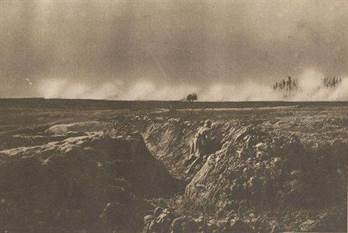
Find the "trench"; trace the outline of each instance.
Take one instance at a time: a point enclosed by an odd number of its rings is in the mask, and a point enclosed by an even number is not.
[[[63,127],[76,127],[62,132],[56,128],[46,127],[23,133],[16,133],[17,137],[5,138],[1,148],[0,211],[1,230],[12,232],[112,232],[116,230],[122,232],[151,232],[150,225],[163,233],[170,232],[177,221],[185,223],[191,233],[201,230],[208,232],[269,232],[273,230],[284,231],[344,231],[347,226],[346,190],[347,142],[329,138],[288,133],[278,129],[279,121],[275,121],[272,126],[266,122],[241,122],[233,120],[217,120],[213,122],[214,147],[190,173],[186,173],[188,166],[186,162],[190,155],[190,144],[204,121],[162,117],[149,119],[137,118],[98,122],[86,122]],[[98,132],[103,136],[94,135],[90,132]]]

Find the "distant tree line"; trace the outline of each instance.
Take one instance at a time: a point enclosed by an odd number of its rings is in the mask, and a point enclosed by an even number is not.
[[[291,78],[293,77],[289,76],[288,77],[287,79],[283,79],[280,81],[275,82],[272,87],[273,87],[274,90],[279,91],[283,93],[284,97],[287,97],[293,95],[299,88],[299,84],[298,86],[297,80]],[[342,78],[335,76],[331,77],[327,77],[323,78],[322,82],[322,86],[319,87],[321,88],[335,88],[341,84],[342,80]]]
[[[326,77],[323,79],[323,83],[326,88],[336,88],[340,83],[341,85],[342,80],[342,79],[343,78],[339,77],[333,76],[335,77]]]
[[[285,79],[284,79],[279,82],[277,82],[273,85],[273,89],[276,90],[283,90],[290,91],[297,90],[298,88],[297,80],[292,79],[291,76],[288,76],[287,80]]]

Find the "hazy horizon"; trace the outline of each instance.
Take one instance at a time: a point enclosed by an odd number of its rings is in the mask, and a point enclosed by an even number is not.
[[[300,91],[288,100],[348,100],[348,33],[346,29],[348,22],[348,2],[339,0],[325,1],[307,0],[269,1],[235,0],[231,1],[195,0],[164,1],[149,0],[141,1],[77,0],[73,1],[65,0],[0,0],[0,94],[0,98],[11,97],[77,98],[100,99],[139,100],[181,100],[189,93],[197,92],[200,100],[223,101],[272,100],[284,100],[283,96],[272,89],[272,84],[276,81],[290,76],[299,81]],[[342,78],[342,83],[338,88],[327,90],[320,88],[321,80],[327,76],[338,76]]]

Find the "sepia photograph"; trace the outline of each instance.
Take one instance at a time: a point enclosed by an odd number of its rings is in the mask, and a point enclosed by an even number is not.
[[[244,233],[347,232],[348,160],[348,1],[344,0],[0,0],[0,233]]]

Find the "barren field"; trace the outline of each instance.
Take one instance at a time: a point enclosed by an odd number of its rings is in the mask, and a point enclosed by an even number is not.
[[[102,233],[121,232],[127,233],[226,232],[281,232],[298,231],[345,232],[347,216],[346,176],[348,157],[348,102],[327,103],[255,102],[251,103],[124,102],[39,100],[1,100],[0,108],[0,232]],[[213,139],[209,143],[210,151],[203,153],[201,158],[192,167],[190,147],[195,136],[206,120],[211,120]]]

